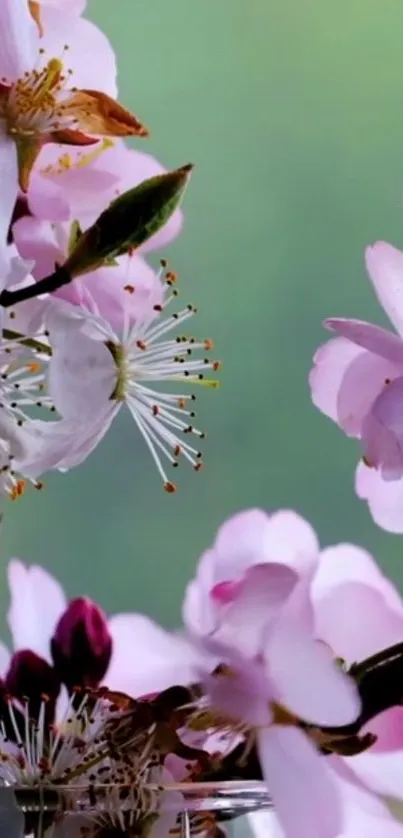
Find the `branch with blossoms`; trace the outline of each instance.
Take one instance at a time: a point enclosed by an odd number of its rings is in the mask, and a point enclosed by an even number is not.
[[[204,553],[183,597],[183,628],[172,634],[143,614],[107,615],[87,596],[68,601],[58,581],[42,568],[11,560],[7,571],[10,599],[7,617],[13,649],[0,644],[0,838],[165,838],[169,836],[224,838],[226,823],[247,812],[254,833],[280,830],[286,838],[333,838],[372,835],[403,838],[403,828],[385,800],[403,798],[403,601],[369,554],[355,545],[340,544],[321,550],[314,529],[295,512],[284,510],[270,514],[251,508],[224,522],[211,548]],[[147,251],[163,249],[181,231],[183,198],[193,169],[191,163],[167,172],[153,157],[125,146],[125,137],[144,138],[149,134],[140,119],[117,101],[116,59],[106,37],[83,16],[85,0],[59,0],[58,7],[43,0],[2,0],[0,7],[0,151],[1,173],[0,228],[0,493],[15,501],[29,483],[40,490],[47,471],[63,472],[81,464],[100,443],[123,405],[128,409],[168,494],[177,490],[171,472],[183,460],[200,472],[202,431],[195,422],[195,388],[217,389],[219,362],[210,358],[213,341],[188,334],[188,321],[198,313],[193,304],[178,305],[178,281],[163,259],[158,273],[146,262]],[[364,447],[355,485],[379,525],[403,533],[402,329],[401,293],[403,255],[382,242],[367,250],[367,267],[379,299],[397,329],[397,335],[358,320],[330,319],[325,325],[338,336],[317,351],[309,380],[314,404]]]

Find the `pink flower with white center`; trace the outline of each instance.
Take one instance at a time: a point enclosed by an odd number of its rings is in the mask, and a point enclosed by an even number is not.
[[[44,146],[33,169],[27,194],[27,208],[35,218],[54,222],[78,220],[83,229],[89,227],[110,202],[123,192],[132,188],[147,179],[166,172],[165,168],[151,155],[127,148],[122,140],[112,140],[108,138],[89,149],[70,148],[49,144]],[[164,227],[140,248],[140,253],[166,247],[180,232],[183,219],[182,211],[177,209]],[[21,246],[31,239],[27,228],[21,232]],[[16,240],[20,233],[17,223],[13,229]],[[45,275],[39,261],[38,268],[41,276]]]
[[[343,544],[320,551],[316,536],[308,523],[291,511],[281,511],[269,516],[261,510],[246,510],[230,519],[221,527],[213,547],[202,556],[195,579],[188,585],[184,605],[184,618],[189,632],[207,639],[223,638],[236,649],[248,650],[249,638],[266,636],[265,656],[269,674],[273,669],[284,680],[280,705],[307,719],[317,681],[303,651],[298,652],[299,639],[289,629],[296,620],[303,635],[308,631],[334,659],[341,657],[349,666],[403,641],[403,604],[397,591],[383,575],[370,555],[358,547]],[[321,765],[328,763],[338,785],[340,773],[345,777],[342,806],[345,823],[342,834],[350,832],[350,818],[362,817],[364,824],[368,806],[363,797],[372,798],[364,789],[402,799],[401,778],[403,767],[403,715],[400,707],[383,710],[382,706],[379,715],[368,721],[362,732],[374,734],[378,739],[372,746],[355,756],[344,757],[336,754],[321,758]],[[283,616],[283,630],[272,606],[279,580],[278,569],[282,561],[287,568],[297,573],[301,581],[291,588],[281,609]],[[284,628],[289,645],[289,657],[276,651],[276,634],[280,626],[280,639]],[[388,811],[374,798],[374,817],[389,820]],[[307,794],[302,784],[294,796],[302,803]],[[345,795],[347,791],[355,808],[346,814]],[[258,571],[254,600],[251,582]],[[300,705],[294,705],[295,698],[289,690],[293,685]],[[249,584],[249,596],[244,614],[245,590]],[[270,647],[270,634],[274,630],[274,646]],[[320,699],[327,708],[326,696],[322,693]],[[278,591],[277,614],[282,601]],[[227,699],[231,703],[231,692],[228,688]],[[357,787],[361,791],[354,803]]]
[[[317,350],[310,376],[310,384],[313,402],[321,411],[338,424],[347,435],[361,440],[364,455],[356,471],[356,491],[359,497],[367,500],[371,514],[378,525],[392,532],[403,532],[403,371],[403,307],[401,290],[403,286],[403,254],[388,244],[379,242],[366,250],[366,265],[378,299],[395,327],[397,334],[371,324],[356,320],[330,319],[326,321],[326,326],[339,335]]]
[[[191,435],[199,439],[205,435],[193,425],[195,396],[183,392],[167,393],[157,390],[155,383],[176,382],[216,388],[217,382],[205,378],[206,369],[218,370],[219,364],[204,357],[192,357],[198,351],[211,349],[211,340],[197,341],[184,333],[171,337],[170,332],[179,330],[197,311],[191,304],[169,316],[164,312],[177,295],[174,274],[167,272],[161,302],[155,303],[155,291],[160,294],[160,279],[156,280],[156,288],[142,293],[141,287],[126,285],[127,302],[123,316],[123,329],[117,334],[108,321],[99,315],[87,287],[86,308],[54,300],[48,310],[46,323],[52,348],[48,379],[48,391],[61,416],[69,423],[81,424],[81,430],[74,429],[75,446],[80,439],[80,455],[82,461],[104,435],[123,404],[127,406],[151,454],[167,492],[173,493],[176,488],[163,466],[163,458],[175,467],[180,457],[188,461],[197,472],[201,469],[201,453],[184,439]],[[67,455],[62,467],[68,468],[79,461],[68,453],[68,446],[73,440],[67,429],[66,447]],[[129,304],[131,297],[138,306]]]
[[[7,208],[16,201],[18,183],[23,191],[27,190],[32,169],[40,151],[45,143],[52,142],[79,145],[94,144],[103,136],[145,136],[147,132],[138,120],[111,98],[109,91],[115,94],[116,70],[114,56],[106,39],[92,24],[76,16],[65,19],[61,16],[41,36],[29,10],[27,0],[3,0],[0,10],[0,25],[5,45],[0,59],[0,165],[8,176],[3,188]],[[87,57],[90,52],[92,61],[88,62]]]

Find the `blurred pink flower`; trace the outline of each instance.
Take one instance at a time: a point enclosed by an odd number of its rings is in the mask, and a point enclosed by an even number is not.
[[[330,689],[328,662],[341,657],[349,666],[401,641],[403,636],[403,604],[398,592],[384,576],[370,555],[355,545],[343,544],[321,550],[311,526],[294,512],[284,510],[268,515],[260,510],[246,510],[231,518],[220,528],[213,547],[202,556],[195,577],[187,588],[183,609],[184,622],[190,634],[209,644],[224,641],[232,652],[226,655],[250,655],[246,667],[259,665],[263,653],[270,686],[266,683],[266,692],[279,704],[301,718],[314,719],[320,726],[333,726],[331,722],[319,721],[322,712],[337,715],[338,685]],[[363,731],[375,734],[379,739],[369,749],[354,757],[321,757],[321,766],[328,762],[332,772],[349,777],[349,794],[353,795],[355,787],[403,798],[401,779],[403,768],[403,709],[397,707],[385,711],[369,722]],[[244,715],[256,712],[256,721],[262,709],[258,703],[253,711],[253,698],[240,689],[243,684],[249,685],[251,693],[260,701],[264,692],[248,675],[240,680],[228,679],[221,708],[229,712],[233,700],[235,709],[244,708]],[[280,780],[277,772],[273,781],[267,773],[269,791],[273,794]],[[281,565],[294,575],[294,579],[278,572]],[[293,737],[294,728],[286,728],[286,735]],[[275,736],[283,728],[275,725]]]
[[[285,510],[270,516],[259,510],[250,510],[237,514],[220,528],[213,548],[202,556],[196,577],[186,591],[183,611],[185,624],[192,637],[216,655],[222,666],[213,674],[207,674],[203,681],[205,699],[220,718],[227,718],[236,735],[243,732],[248,742],[248,729],[252,729],[256,738],[263,774],[286,836],[335,836],[342,831],[343,813],[339,792],[330,767],[304,732],[295,726],[295,718],[321,726],[340,726],[355,720],[360,713],[360,703],[354,682],[338,667],[333,652],[327,643],[319,642],[314,630],[313,607],[310,598],[310,584],[319,560],[319,548],[315,534],[310,525],[293,512]]]
[[[317,564],[319,552],[319,544],[313,528],[302,518],[293,511],[283,510],[270,515],[258,509],[243,511],[231,517],[219,529],[213,546],[203,554],[198,564],[195,578],[187,586],[183,606],[183,620],[189,632],[196,635],[206,636],[214,634],[233,644],[246,643],[247,635],[256,635],[261,629],[257,618],[265,624],[268,613],[272,613],[294,588],[299,579],[308,577]],[[241,594],[245,598],[251,585],[253,595],[259,597],[239,613],[239,608],[234,619],[232,602]],[[266,577],[270,580],[270,585],[264,582]]]
[[[367,500],[372,515],[377,524],[390,531],[403,532],[403,299],[403,254],[388,244],[379,242],[366,250],[366,265],[378,299],[395,327],[397,334],[359,320],[329,319],[325,324],[339,335],[317,351],[309,378],[313,402],[321,411],[338,424],[347,435],[361,440],[364,454],[356,475],[356,489],[358,496]]]

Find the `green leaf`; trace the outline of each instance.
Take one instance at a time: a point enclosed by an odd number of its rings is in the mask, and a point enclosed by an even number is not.
[[[64,267],[73,278],[93,270],[128,252],[136,249],[160,230],[167,222],[181,202],[192,172],[193,166],[189,164],[175,170],[149,179],[116,198],[90,228],[83,233],[70,253]]]

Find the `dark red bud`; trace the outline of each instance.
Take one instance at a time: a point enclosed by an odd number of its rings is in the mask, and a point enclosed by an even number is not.
[[[21,650],[13,655],[5,681],[5,687],[8,693],[22,701],[27,698],[29,702],[29,714],[31,718],[37,718],[43,701],[46,700],[47,719],[50,723],[54,715],[56,701],[60,690],[60,681],[53,667],[35,653],[29,650]]]
[[[105,675],[111,658],[112,648],[112,639],[108,629],[106,617],[100,607],[85,597],[72,600],[60,619],[51,642],[51,651],[55,668],[62,682],[70,689],[77,687],[95,687],[99,685]]]

